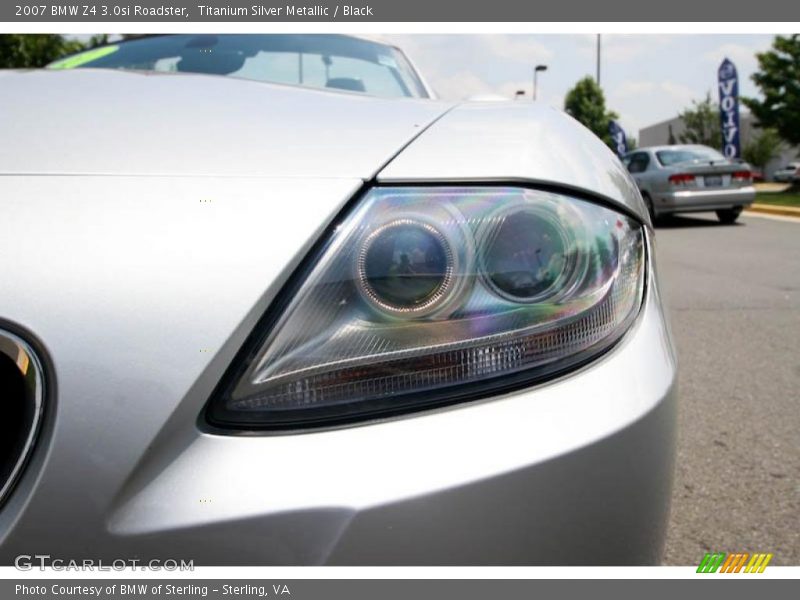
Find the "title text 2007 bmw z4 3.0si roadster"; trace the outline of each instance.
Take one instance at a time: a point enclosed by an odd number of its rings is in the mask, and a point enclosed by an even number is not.
[[[450,103],[437,101],[401,51],[387,45],[343,36],[185,36],[139,38],[67,58],[48,69],[0,73],[0,385],[3,409],[0,463],[0,563],[10,564],[20,555],[48,554],[52,559],[186,559],[198,564],[632,564],[660,562],[668,513],[673,464],[676,363],[654,267],[651,226],[640,194],[620,161],[592,134],[557,110],[521,102]]]

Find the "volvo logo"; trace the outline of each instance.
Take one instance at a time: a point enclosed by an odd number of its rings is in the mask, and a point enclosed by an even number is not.
[[[734,64],[726,58],[718,69],[718,81],[720,104],[721,130],[722,135],[723,153],[727,158],[734,159],[739,158],[741,154],[740,149],[738,97],[738,76]]]

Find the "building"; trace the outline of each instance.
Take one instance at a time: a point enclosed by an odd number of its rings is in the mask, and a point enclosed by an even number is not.
[[[669,144],[672,137],[679,144],[680,136],[685,132],[685,127],[681,117],[676,117],[644,128],[639,131],[638,146],[643,147]],[[764,173],[766,180],[771,180],[774,172],[800,156],[800,148],[784,147],[780,155],[767,164]],[[754,126],[754,120],[751,114],[743,112],[740,116],[740,141],[742,149],[759,130]]]

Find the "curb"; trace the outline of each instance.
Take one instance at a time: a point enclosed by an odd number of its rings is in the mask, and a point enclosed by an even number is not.
[[[792,217],[800,219],[800,208],[755,203],[745,209],[744,211]]]

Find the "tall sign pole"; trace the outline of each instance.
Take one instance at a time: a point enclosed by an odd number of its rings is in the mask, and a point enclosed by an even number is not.
[[[721,64],[718,70],[718,81],[722,142],[722,152],[727,158],[736,159],[741,158],[738,87],[738,74],[735,66],[727,57]]]
[[[534,66],[533,79],[533,91],[532,100],[535,101],[537,100],[537,91],[538,93],[537,84],[537,78],[538,72],[546,71],[548,67],[542,64]]]
[[[597,44],[596,57],[597,61],[596,68],[596,81],[598,86],[602,85],[600,77],[601,73],[601,34],[597,34]]]

